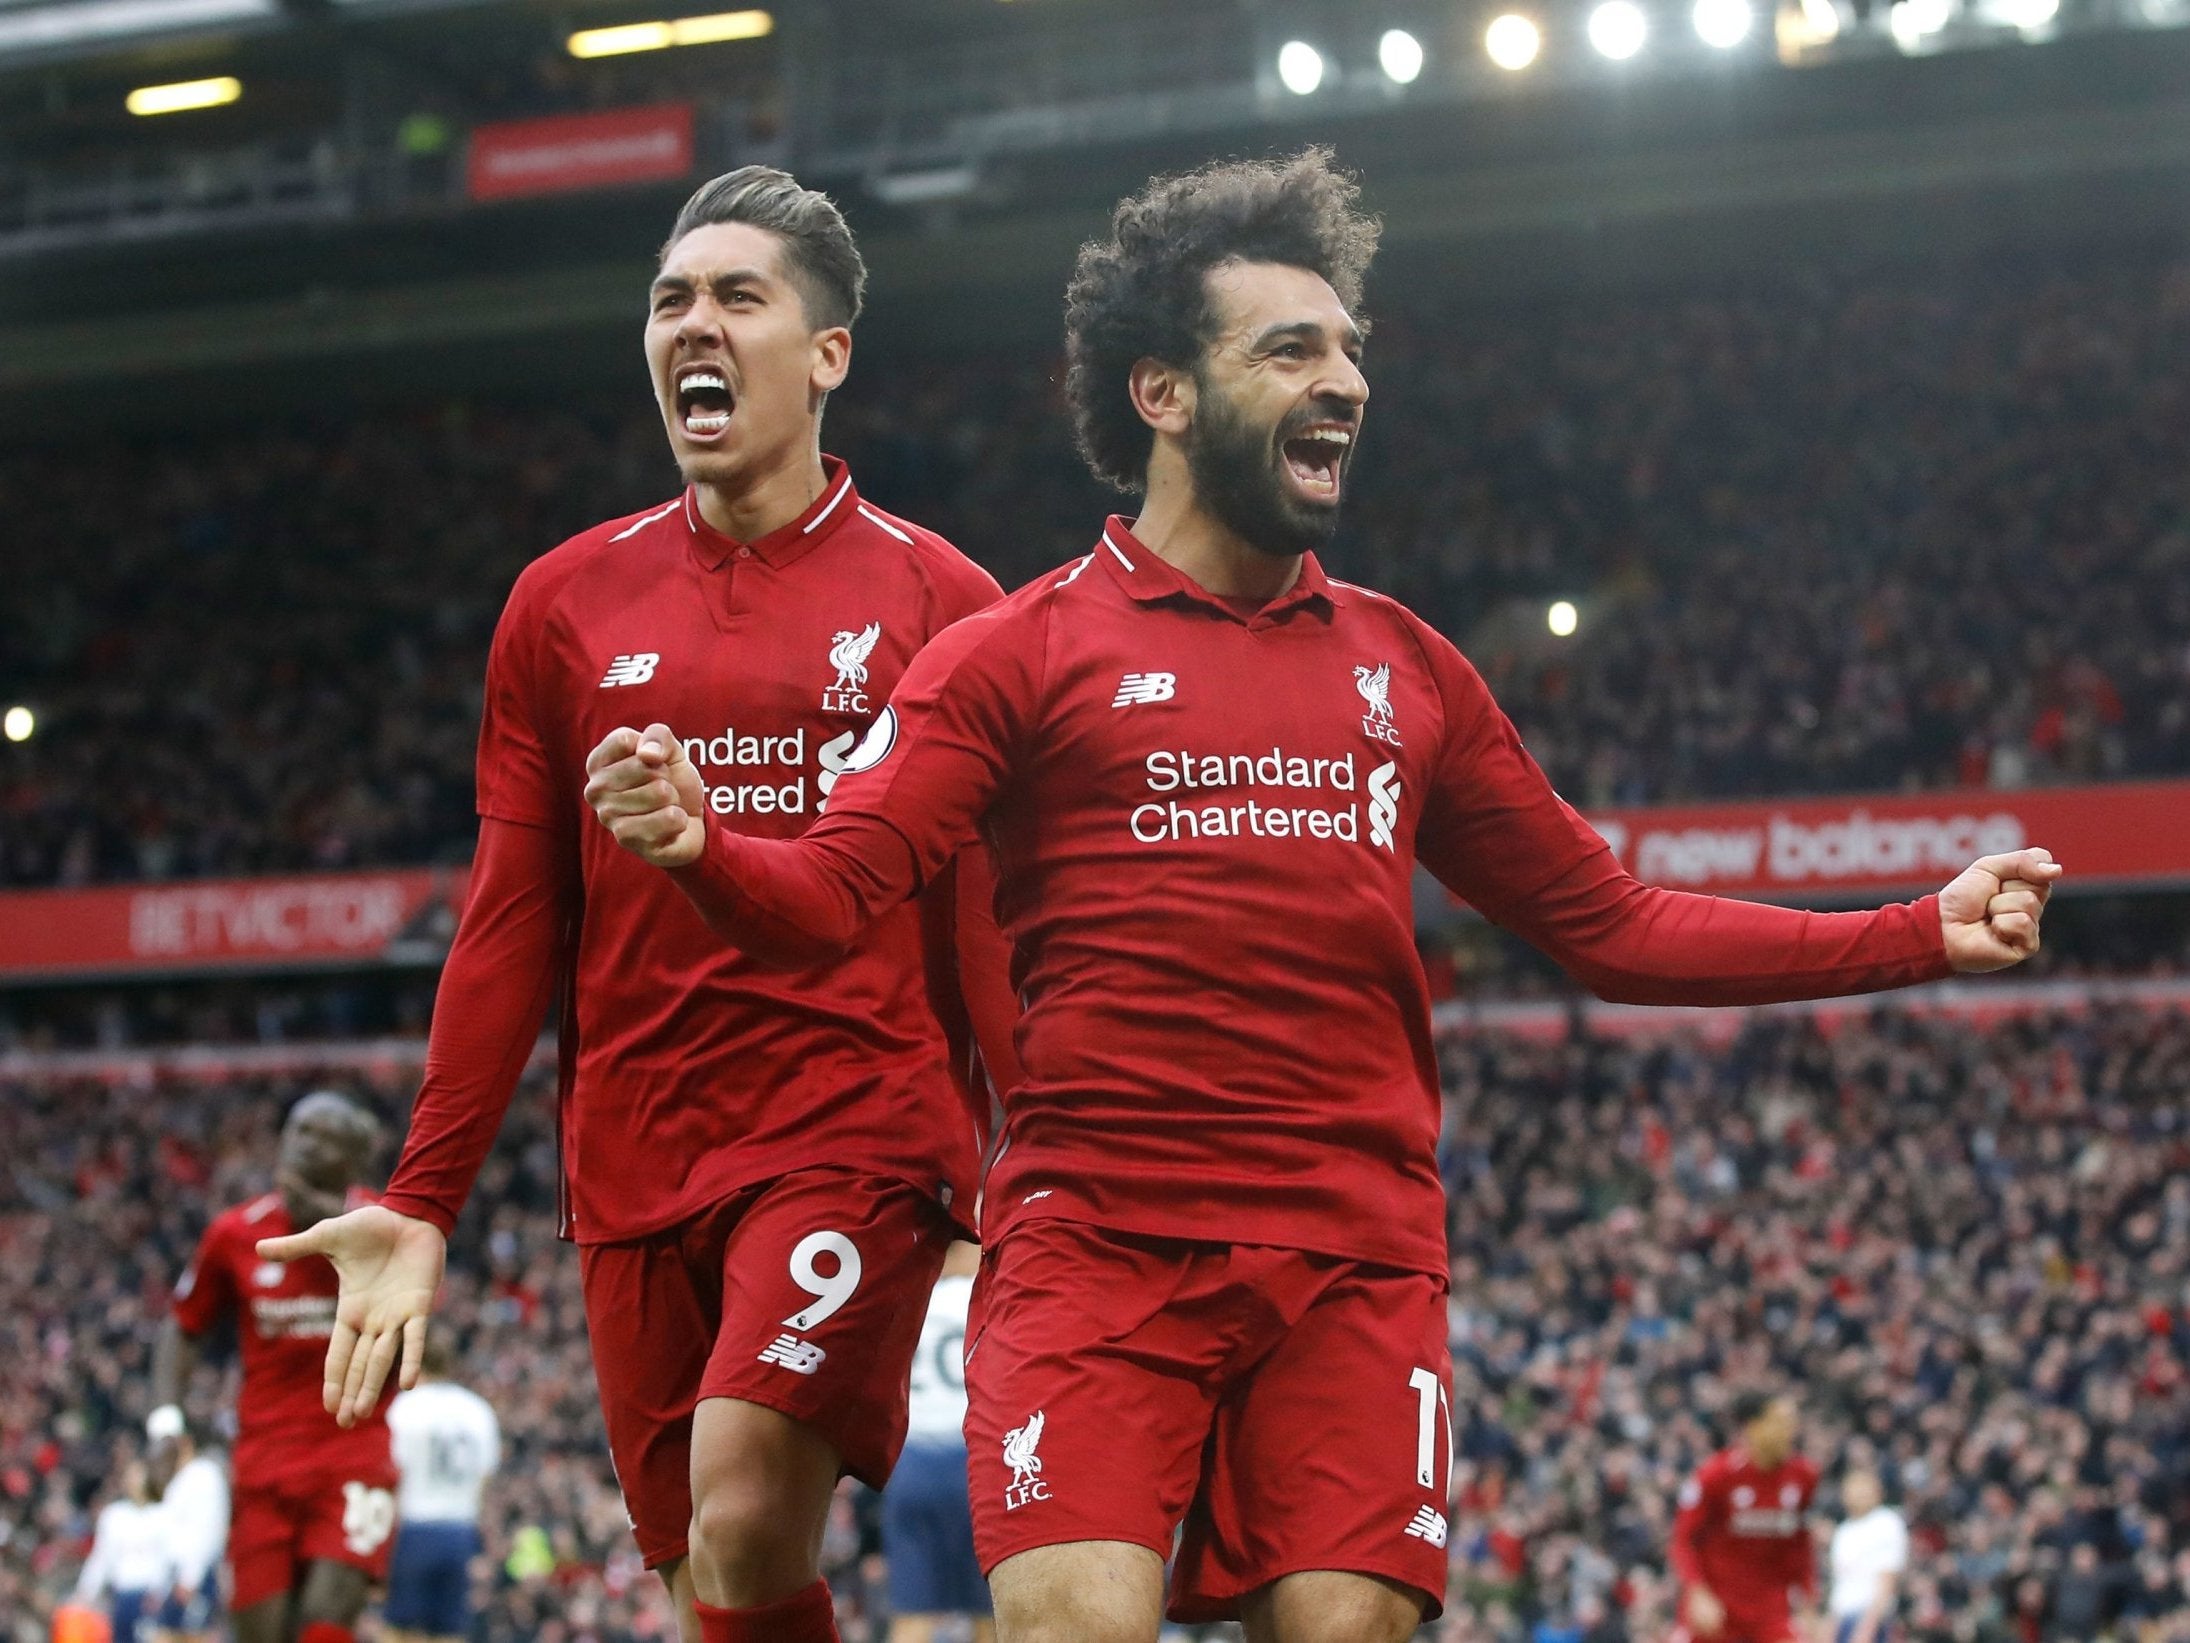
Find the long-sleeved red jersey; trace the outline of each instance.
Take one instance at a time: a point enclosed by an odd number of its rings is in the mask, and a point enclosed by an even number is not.
[[[1726,1607],[1730,1635],[1778,1636],[1790,1615],[1790,1592],[1815,1592],[1815,1556],[1807,1514],[1818,1480],[1817,1467],[1804,1456],[1792,1455],[1771,1469],[1759,1467],[1739,1444],[1709,1457],[1682,1489],[1670,1549],[1672,1568],[1683,1587],[1704,1586]]]
[[[1012,941],[1023,1082],[1005,1098],[1005,1133],[985,1183],[984,1237],[1043,1214],[1154,1236],[1286,1246],[1439,1273],[1447,1260],[1435,1147],[1440,1107],[1427,987],[1414,943],[1411,886],[1416,859],[1482,912],[1537,944],[1607,998],[1684,1003],[1756,1002],[1898,986],[1949,972],[1935,898],[1865,913],[1817,914],[1645,888],[1549,786],[1475,672],[1449,643],[1392,600],[1327,578],[1310,555],[1289,592],[1249,614],[1193,585],[1113,520],[1091,556],[955,626],[916,658],[818,825],[794,842],[710,829],[706,855],[674,874],[719,932],[755,951],[848,943],[980,835],[996,854],[999,917]]]
[[[801,517],[754,543],[736,542],[708,528],[689,493],[648,513],[600,525],[538,559],[520,576],[494,638],[479,745],[480,850],[472,893],[438,995],[425,1080],[386,1204],[449,1229],[490,1147],[552,990],[563,989],[561,1144],[568,1234],[584,1244],[639,1237],[678,1223],[748,1183],[823,1163],[905,1178],[969,1219],[989,1095],[970,1067],[969,1012],[992,1045],[1007,1039],[1012,1008],[987,896],[969,921],[951,885],[889,916],[860,951],[791,973],[722,944],[664,879],[617,847],[584,806],[585,758],[612,728],[666,718],[685,727],[716,832],[788,838],[809,827],[912,656],[947,625],[1001,596],[995,582],[941,539],[863,503],[842,464],[829,457],[823,491]],[[986,883],[986,862],[974,851],[964,867]]]

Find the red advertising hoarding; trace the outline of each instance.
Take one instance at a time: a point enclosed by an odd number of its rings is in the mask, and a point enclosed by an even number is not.
[[[1801,901],[1936,888],[1979,856],[2035,845],[2047,846],[2065,866],[2069,888],[2190,883],[2190,780],[2003,791],[1964,788],[1928,793],[1595,811],[1588,816],[1632,873],[1645,882],[1678,889]]]
[[[468,161],[468,193],[473,201],[490,201],[679,178],[689,175],[694,163],[693,107],[678,103],[482,125],[472,132]]]
[[[469,873],[462,868],[324,874],[262,879],[188,881],[157,885],[0,893],[0,979],[29,980],[86,975],[248,969],[437,957],[445,948]]]
[[[1590,815],[1629,869],[1646,882],[1682,889],[1803,902],[1868,899],[1935,888],[1980,855],[2042,843],[2068,867],[2068,889],[2190,884],[2190,780],[2001,792],[1985,790],[1603,811]],[[397,961],[432,962],[445,950],[468,875],[460,867],[0,893],[0,981]]]

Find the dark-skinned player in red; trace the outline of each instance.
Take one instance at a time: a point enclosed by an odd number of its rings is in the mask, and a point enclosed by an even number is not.
[[[818,1556],[833,1486],[846,1471],[880,1488],[903,1441],[909,1373],[928,1298],[950,1240],[968,1227],[990,1095],[971,1058],[968,1009],[986,1009],[985,1043],[1006,1042],[1013,1006],[986,888],[961,900],[948,872],[857,952],[786,973],[722,945],[674,888],[593,827],[580,797],[586,754],[618,722],[676,715],[717,826],[787,840],[811,824],[908,661],[935,633],[999,596],[995,582],[938,537],[869,505],[819,441],[823,404],[847,373],[865,269],[838,208],[780,171],[750,166],[701,187],[677,218],[649,292],[644,345],[656,399],[687,489],[657,507],[593,528],[534,561],[516,582],[491,652],[478,760],[480,835],[468,905],[439,986],[427,1070],[402,1157],[381,1206],[266,1247],[268,1255],[328,1254],[343,1274],[342,1311],[327,1360],[327,1403],[346,1420],[372,1405],[392,1367],[413,1385],[448,1236],[498,1128],[551,996],[561,996],[564,1231],[580,1245],[589,1335],[613,1460],[644,1559],[670,1583],[688,1643],[824,1643],[837,1635]]]
[[[1690,1643],[1800,1643],[1793,1602],[1794,1594],[1815,1598],[1817,1557],[1807,1516],[1819,1478],[1816,1466],[1795,1450],[1800,1415],[1793,1397],[1752,1391],[1737,1395],[1728,1409],[1737,1440],[1704,1462],[1682,1490],[1670,1548],[1671,1565],[1680,1585],[1683,1634]]]
[[[616,731],[594,750],[587,796],[610,834],[679,884],[725,938],[795,955],[848,947],[976,837],[994,846],[1000,917],[1012,937],[1023,1068],[983,1190],[984,1261],[969,1323],[967,1423],[976,1532],[1004,1643],[1151,1643],[1165,1610],[1165,1565],[1179,1531],[1169,1613],[1186,1622],[1239,1614],[1255,1643],[1398,1643],[1443,1602],[1450,1429],[1445,1212],[1435,1160],[1440,1103],[1427,984],[1414,947],[1411,886],[1416,863],[1610,999],[1735,1004],[1882,988],[2010,965],[2031,951],[2056,864],[2036,849],[1980,861],[1938,895],[1869,912],[1818,915],[1642,886],[1548,785],[1473,669],[1445,638],[1389,599],[1325,575],[1315,553],[1331,540],[1368,395],[1356,307],[1377,230],[1324,152],[1161,179],[1117,209],[1110,238],[1084,247],[1067,296],[1068,398],[1094,471],[1146,497],[1136,519],[1110,519],[1087,557],[954,627],[915,660],[819,825],[795,841],[753,840],[707,818],[683,745],[664,721]]]
[[[322,1401],[323,1360],[336,1326],[337,1273],[325,1259],[267,1262],[254,1247],[261,1238],[288,1234],[369,1202],[360,1187],[379,1141],[379,1121],[347,1096],[332,1090],[307,1093],[292,1107],[283,1125],[272,1190],[213,1220],[178,1288],[154,1353],[153,1411],[147,1423],[158,1472],[170,1469],[161,1451],[184,1433],[183,1408],[205,1336],[233,1322],[242,1365],[228,1542],[233,1629],[238,1643],[349,1643],[372,1586],[385,1578],[395,1524],[395,1469],[383,1410],[375,1401],[341,1427]]]

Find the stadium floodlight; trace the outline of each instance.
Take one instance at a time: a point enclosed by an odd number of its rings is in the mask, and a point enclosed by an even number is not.
[[[36,720],[33,711],[28,706],[16,705],[6,709],[4,716],[0,716],[0,730],[10,742],[21,743],[30,739],[36,728]]]
[[[128,93],[124,105],[132,115],[151,116],[217,107],[236,102],[242,94],[241,81],[232,76],[222,76],[191,81],[140,87]]]
[[[774,16],[766,10],[743,10],[581,30],[569,36],[566,45],[572,57],[587,59],[680,47],[762,38],[774,30]]]
[[[1406,30],[1392,29],[1384,33],[1379,42],[1379,61],[1384,73],[1392,82],[1402,85],[1411,84],[1421,73],[1425,59],[1424,49],[1417,38]]]
[[[1510,73],[1525,69],[1535,62],[1541,51],[1542,39],[1540,28],[1531,19],[1516,13],[1508,13],[1495,18],[1485,32],[1485,50],[1494,65]]]
[[[133,36],[147,36],[276,17],[279,0],[86,0],[82,3],[51,4],[12,9],[0,8],[0,53],[111,41]]]
[[[1553,602],[1547,609],[1547,627],[1552,635],[1562,638],[1572,636],[1578,629],[1578,609],[1572,601],[1562,599]]]
[[[1997,9],[2000,20],[2026,34],[2036,34],[2047,30],[2057,19],[2060,9],[2060,0],[2004,0]]]
[[[1284,43],[1278,54],[1277,69],[1279,80],[1289,92],[1303,96],[1313,93],[1322,83],[1325,70],[1323,56],[1311,45],[1299,39]]]
[[[1896,43],[1905,51],[1923,50],[1933,38],[1946,28],[1953,15],[1953,0],[1894,0],[1889,19],[1889,30]]]
[[[1698,36],[1707,44],[1718,49],[1727,50],[1739,45],[1750,33],[1754,16],[1749,0],[1696,0],[1692,13],[1692,22]]]
[[[1630,0],[1604,0],[1590,14],[1587,30],[1591,43],[1600,54],[1610,60],[1623,61],[1633,57],[1640,51],[1647,37],[1648,21],[1641,8]]]

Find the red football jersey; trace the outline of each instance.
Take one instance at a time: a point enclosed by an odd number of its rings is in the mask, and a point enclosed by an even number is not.
[[[478,757],[478,809],[483,817],[551,832],[567,915],[560,1126],[567,1234],[584,1243],[625,1240],[673,1226],[752,1181],[824,1163],[906,1178],[969,1214],[988,1107],[938,1020],[959,1007],[934,908],[896,910],[857,952],[794,970],[761,965],[713,936],[665,876],[620,848],[584,803],[585,758],[610,730],[662,721],[679,731],[707,787],[711,826],[775,839],[796,836],[822,812],[849,752],[875,718],[911,657],[944,627],[1001,596],[995,581],[941,539],[862,502],[842,462],[827,458],[824,490],[805,514],[761,540],[739,544],[706,525],[690,492],[652,511],[595,527],[536,560],[518,578],[491,647]],[[449,1226],[493,1135],[466,1101],[439,1098],[432,1066],[385,1203]]]
[[[1672,1537],[1671,1562],[1683,1586],[1702,1583],[1725,1605],[1732,1630],[1765,1629],[1788,1615],[1790,1591],[1812,1592],[1815,1581],[1815,1554],[1807,1514],[1818,1480],[1818,1469],[1807,1457],[1793,1454],[1773,1469],[1760,1468],[1739,1444],[1709,1457],[1683,1488]]]
[[[390,1440],[384,1416],[387,1401],[345,1432],[322,1405],[324,1368],[339,1287],[335,1269],[323,1256],[283,1263],[263,1261],[254,1251],[258,1240],[297,1232],[278,1193],[270,1193],[220,1214],[208,1227],[174,1294],[173,1311],[183,1330],[202,1336],[233,1315],[236,1321],[242,1372],[234,1462],[239,1479],[248,1482],[294,1471],[351,1466],[384,1469],[390,1462]],[[353,1190],[348,1208],[372,1202],[371,1194]]]
[[[1441,1274],[1447,1262],[1436,1152],[1439,1094],[1427,984],[1415,950],[1412,893],[1416,858],[1484,913],[1534,941],[1607,995],[1649,1001],[1756,1002],[1933,979],[1949,970],[1935,900],[1853,914],[1815,914],[1645,888],[1626,874],[1595,832],[1553,793],[1477,675],[1447,641],[1390,599],[1326,578],[1311,555],[1292,590],[1249,615],[1209,596],[1113,522],[1092,556],[958,625],[918,657],[819,825],[793,844],[712,831],[702,861],[672,873],[722,933],[789,926],[837,942],[932,876],[977,831],[991,840],[999,875],[998,912],[1012,938],[1023,1080],[1005,1096],[1005,1132],[984,1190],[983,1235],[994,1238],[1023,1216],[1060,1215],[1145,1235],[1290,1246]]]

